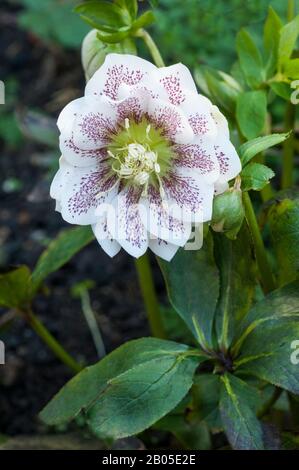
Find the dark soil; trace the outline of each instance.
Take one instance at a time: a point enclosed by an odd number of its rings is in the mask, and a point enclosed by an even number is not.
[[[133,260],[123,252],[111,260],[100,248],[94,241],[70,262],[47,280],[49,295],[41,295],[35,300],[34,311],[52,333],[76,359],[84,361],[89,364],[97,361],[96,352],[83,316],[79,300],[72,298],[70,288],[78,281],[93,279],[97,285],[91,292],[92,306],[96,313],[107,350],[112,350],[127,340],[150,334],[148,328],[138,288]],[[33,268],[47,240],[52,239],[65,224],[58,213],[54,212],[54,203],[48,196],[50,180],[46,178],[46,169],[31,156],[46,153],[49,149],[25,140],[18,149],[11,148],[4,141],[0,141],[1,154],[0,213],[0,260],[2,266],[26,264]],[[67,102],[83,93],[84,79],[80,64],[79,51],[64,51],[56,46],[43,44],[39,39],[17,28],[15,11],[1,1],[1,46],[0,79],[4,81],[10,77],[17,79],[19,87],[15,108],[20,107],[38,108],[55,117]],[[36,417],[38,412],[71,376],[67,367],[60,363],[22,319],[17,319],[4,329],[0,329],[0,336],[6,346],[6,365],[0,367],[0,433],[5,435],[34,434],[46,431]],[[22,181],[22,189],[9,193],[3,191],[3,181],[13,177]],[[156,270],[158,287],[162,286],[160,275]],[[0,311],[0,321],[4,319],[5,311]]]

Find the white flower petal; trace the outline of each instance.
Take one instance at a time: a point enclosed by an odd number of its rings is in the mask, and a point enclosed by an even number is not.
[[[59,200],[56,200],[55,203],[55,211],[61,213],[61,204]]]
[[[158,92],[160,98],[167,101],[176,106],[181,105],[186,100],[187,92],[197,94],[197,90],[191,74],[187,67],[180,63],[174,65],[157,69],[150,74],[147,81],[150,84],[155,84],[154,90]]]
[[[219,178],[220,174],[219,163],[215,153],[214,142],[210,139],[196,136],[191,144],[183,145],[178,145],[175,147],[176,157],[174,160],[174,164],[178,167],[194,170],[200,175],[202,175],[206,181],[210,184],[214,183]]]
[[[62,131],[59,139],[60,145],[60,149],[64,157],[72,164],[78,166],[89,166],[98,162],[106,157],[106,151],[104,147],[108,143],[109,137],[115,130],[116,121],[118,116],[114,107],[105,99],[93,99],[86,97],[76,101],[76,110],[71,105],[69,110],[63,111],[59,119],[59,126]]]
[[[195,135],[202,136],[216,136],[217,132],[217,128],[216,123],[211,114],[213,106],[209,99],[200,94],[190,93],[186,93],[186,98],[184,102],[180,104],[180,108],[183,112],[187,118],[190,125]]]
[[[214,191],[214,185],[209,184],[205,181],[204,177],[189,169],[177,168],[175,172],[170,172],[168,176],[163,178],[162,183],[169,206],[170,213],[175,217],[185,221],[198,222],[202,223],[211,220]]]
[[[194,136],[192,129],[187,119],[178,107],[159,99],[150,99],[148,109],[148,114],[153,124],[164,131],[164,135],[168,137],[172,141],[179,144],[185,144],[191,142]]]
[[[115,186],[117,179],[115,176],[109,176],[109,172],[110,168],[105,164],[100,165],[80,168],[71,166],[63,158],[55,185],[58,187],[52,189],[52,194],[58,195],[57,199],[60,200],[62,217],[69,223],[84,225],[94,224],[97,220],[95,210],[99,205],[109,201],[117,194],[117,185]],[[59,189],[60,186],[60,193],[58,193]]]
[[[104,63],[92,77],[87,84],[85,90],[85,95],[101,96],[105,96],[112,100],[118,100],[125,97],[123,93],[120,94],[120,87],[124,85],[131,86],[135,86],[147,77],[149,73],[155,70],[156,68],[152,63],[133,55],[123,54],[108,54]]]
[[[217,127],[217,135],[215,139],[215,148],[216,156],[219,162],[220,170],[220,176],[216,183],[222,184],[229,181],[234,178],[240,173],[242,168],[239,156],[235,148],[231,142],[230,137],[228,123],[226,119],[216,106],[213,106],[212,115],[216,123]]]
[[[81,107],[77,114],[72,130],[72,134],[67,134],[73,136],[73,143],[79,148],[83,150],[96,150],[105,146],[109,141],[110,135],[116,131],[117,113],[112,103],[105,99],[97,99],[89,97],[85,97]]]
[[[220,176],[217,182],[220,183],[224,183],[229,181],[234,178],[240,173],[242,168],[240,160],[235,148],[231,142],[227,138],[223,137],[217,137],[215,146],[215,150],[216,156],[218,160],[220,169]]]
[[[117,240],[120,245],[131,255],[137,258],[144,254],[148,246],[148,239],[147,232],[141,220],[139,209],[139,202],[142,189],[132,187],[125,187],[113,201],[107,212],[107,222],[108,230],[112,237]]]
[[[136,122],[140,122],[143,116],[147,110],[150,97],[149,91],[142,87],[132,87],[127,96],[122,100],[113,103],[117,114],[117,118],[119,122],[123,122],[127,118],[132,119]]]
[[[216,125],[217,129],[217,134],[221,136],[226,137],[229,139],[230,136],[228,122],[224,115],[222,114],[217,106],[213,105],[211,110],[211,114]]]
[[[81,149],[75,144],[73,136],[65,137],[65,135],[61,134],[59,140],[60,151],[64,157],[71,165],[81,167],[87,167],[99,163],[107,158],[107,154],[105,149],[103,148],[93,150]]]
[[[58,119],[57,120],[57,124],[58,128],[61,133],[65,133],[68,135],[72,132],[73,128],[74,122],[83,105],[85,99],[86,98],[82,97],[72,101],[65,106],[59,115]]]
[[[183,221],[172,216],[167,210],[169,208],[165,201],[162,201],[159,191],[152,186],[150,186],[148,190],[148,196],[141,199],[139,207],[141,219],[148,232],[156,237],[178,246],[184,246],[190,235],[191,231],[191,223]]]
[[[108,256],[113,257],[118,254],[118,253],[121,249],[121,247],[117,241],[112,238],[110,233],[108,232],[107,225],[107,221],[105,218],[101,218],[95,225],[92,225],[92,229],[97,240],[100,245],[105,252]]]
[[[171,260],[179,249],[179,246],[177,245],[172,244],[160,239],[156,238],[150,238],[149,243],[149,248],[159,257],[165,260],[166,261],[171,261]]]
[[[113,257],[117,255],[121,249],[121,245],[115,240],[108,238],[105,239],[100,242],[101,249],[102,248],[105,252],[106,254],[112,258]]]
[[[227,190],[228,188],[229,190],[229,186],[228,182],[220,182],[219,180],[214,184],[215,195],[221,194]]]

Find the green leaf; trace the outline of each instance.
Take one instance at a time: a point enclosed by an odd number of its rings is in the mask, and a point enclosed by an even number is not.
[[[198,340],[197,326],[203,334],[207,342],[211,342],[211,333],[215,309],[219,293],[219,279],[218,270],[213,257],[213,241],[210,235],[204,239],[203,247],[199,250],[191,251],[180,249],[170,263],[159,258],[158,261],[166,283],[169,298],[171,303],[193,333]]]
[[[274,172],[270,168],[265,165],[259,163],[251,162],[242,170],[241,175],[242,182],[241,186],[243,191],[247,191],[252,190],[259,191],[263,189],[269,182],[269,180],[275,176]]]
[[[239,450],[264,450],[262,428],[255,414],[259,400],[257,390],[249,386],[245,382],[230,374],[226,374],[221,377],[222,385],[221,389],[220,406],[221,417],[226,435],[232,447]]]
[[[261,55],[250,34],[246,30],[242,29],[237,36],[237,49],[240,65],[246,81],[250,88],[256,88],[260,86],[265,80],[265,72],[263,67],[263,63]]]
[[[218,301],[216,312],[216,330],[219,344],[225,348],[228,349],[231,344],[233,336],[237,326],[249,310],[252,302],[256,281],[256,268],[253,254],[251,248],[251,244],[250,235],[246,224],[244,224],[236,240],[231,241],[221,234],[214,234],[215,254],[220,274],[220,295]]]
[[[289,137],[290,133],[282,133],[280,134],[273,134],[251,140],[243,144],[239,149],[239,154],[243,167],[255,156],[271,147],[277,145],[285,140]]]
[[[192,355],[187,346],[168,341],[151,338],[142,338],[125,344],[115,350],[94,366],[88,367],[67,383],[45,408],[40,415],[43,421],[51,425],[61,424],[69,421],[78,415],[83,410],[87,413],[88,423],[93,432],[100,436],[119,438],[139,433],[160,419],[177,405],[187,393],[192,384],[194,372],[197,366],[205,357]]]
[[[299,14],[292,21],[288,23],[281,29],[280,34],[279,48],[278,53],[279,65],[281,66],[289,60],[295,47],[296,43],[299,33]]]
[[[278,96],[289,102],[291,97],[291,93],[292,91],[289,84],[282,82],[271,82],[270,85],[271,90]]]
[[[78,227],[64,230],[50,243],[48,248],[42,253],[32,274],[32,281],[34,289],[37,289],[40,284],[49,274],[58,270],[74,256],[79,251],[93,240],[94,236],[90,227],[84,227]]]
[[[251,91],[245,92],[239,95],[237,100],[236,117],[242,133],[247,140],[255,139],[264,129],[267,112],[267,101],[266,92],[259,90],[261,91]]]
[[[273,319],[294,318],[299,318],[299,281],[295,281],[270,293],[263,299],[255,304],[247,315],[240,324],[235,337],[235,342],[234,351],[238,351],[246,338],[255,328],[266,321]]]
[[[115,4],[124,9],[128,11],[133,21],[136,18],[138,10],[138,5],[137,0],[115,0]]]
[[[295,394],[299,394],[299,383],[298,364],[292,363],[292,355],[293,351],[292,344],[299,339],[299,328],[298,315],[288,314],[284,314],[281,318],[274,316],[257,321],[253,325],[249,325],[245,338],[241,346],[240,354],[235,362],[236,373],[243,376],[249,374],[277,386],[285,389]]]
[[[282,199],[276,199],[272,204],[268,213],[268,221],[270,229],[271,239],[275,254],[278,266],[277,274],[278,278],[278,284],[281,286],[299,277],[299,193],[293,195],[289,197],[287,195]]]
[[[240,92],[234,87],[222,80],[216,71],[210,69],[205,71],[205,76],[206,80],[209,91],[215,103],[222,108],[231,113],[233,113],[235,108],[237,98]]]
[[[20,308],[24,307],[31,298],[30,293],[30,276],[31,274],[29,268],[26,266],[19,266],[21,267],[14,268],[8,271],[9,272],[0,273],[0,306],[11,308]]]
[[[170,414],[163,418],[159,422],[155,424],[154,428],[159,430],[171,432],[186,450],[210,450],[211,446],[211,440],[209,430],[207,425],[205,422],[201,422],[195,419],[188,419],[182,414]]]
[[[288,77],[292,79],[298,79],[299,77],[299,58],[295,59],[293,59],[288,61],[284,64],[283,73]]]
[[[131,28],[127,27],[123,29],[125,30],[119,30],[118,32],[112,33],[107,33],[98,31],[97,33],[97,37],[102,41],[105,43],[110,44],[115,44],[123,41],[128,38],[128,37],[130,33],[130,29]]]
[[[133,32],[137,31],[138,29],[146,27],[155,22],[155,16],[153,12],[149,10],[150,11],[147,11],[140,16],[138,18],[133,24],[131,30]]]
[[[299,450],[299,436],[290,432],[283,432],[282,435],[282,446],[283,450]]]
[[[201,67],[196,67],[194,73],[194,78],[197,85],[204,95],[208,97],[211,97],[211,95],[208,84],[207,78],[205,73],[205,69],[202,65]]]
[[[241,333],[245,331],[251,324],[250,331],[261,322],[268,318],[281,318],[285,315],[290,316],[295,315],[299,315],[299,281],[294,281],[272,292],[253,306],[248,314],[244,319],[240,325],[239,333],[235,336],[241,336]]]
[[[130,19],[126,13],[126,11],[120,8],[117,4],[113,4],[105,1],[98,0],[96,1],[91,1],[80,4],[75,7],[75,12],[81,15],[81,18],[93,27],[104,31],[108,29],[108,30],[117,31],[121,27],[125,26],[129,26],[131,23]]]
[[[31,110],[27,110],[18,114],[18,122],[22,132],[27,137],[39,143],[44,144],[56,149],[58,145],[59,139],[59,133],[54,119],[46,115],[36,111]]]
[[[270,77],[275,73],[277,66],[278,53],[278,49],[280,37],[280,31],[283,25],[281,20],[273,8],[270,5],[264,28],[264,46],[266,54],[268,60],[266,68],[268,77]]]
[[[196,411],[196,414],[199,419],[207,423],[212,432],[218,432],[222,429],[222,425],[219,408],[220,392],[220,376],[209,373],[200,373],[194,377],[194,384],[192,388],[193,407]]]

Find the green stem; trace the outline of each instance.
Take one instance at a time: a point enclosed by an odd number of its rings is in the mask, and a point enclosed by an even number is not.
[[[148,318],[151,330],[153,335],[158,338],[165,338],[166,336],[160,314],[159,310],[159,306],[155,290],[148,254],[144,254],[143,256],[139,258],[135,261],[141,289]]]
[[[246,218],[251,231],[252,236],[254,244],[257,262],[260,274],[261,282],[263,286],[265,293],[267,293],[275,289],[275,284],[274,279],[268,260],[267,255],[262,237],[251,201],[250,197],[248,192],[243,192],[243,199],[245,210]]]
[[[274,189],[273,189],[271,181],[261,190],[261,195],[262,201],[263,203],[269,200],[274,197]],[[265,128],[265,135],[270,135],[272,132],[272,125],[271,118],[269,114],[267,114],[267,116]],[[260,163],[265,164],[265,152],[261,152],[260,157]]]
[[[136,34],[136,36],[142,38],[144,41],[155,63],[157,67],[163,67],[166,65],[165,64],[157,46],[156,45],[154,41],[150,35],[146,30],[142,29],[140,29]]]
[[[98,356],[101,360],[106,354],[106,351],[100,330],[97,323],[94,312],[92,309],[90,301],[90,297],[87,289],[84,289],[80,294],[82,309],[84,315],[92,337]]]
[[[288,22],[292,21],[292,20],[295,16],[295,0],[288,0],[287,9],[287,20]]]
[[[159,306],[154,285],[148,254],[146,254],[136,260],[136,267],[146,310],[152,334],[156,337],[161,338],[166,338],[166,335],[159,310]],[[164,67],[165,64],[157,46],[148,32],[143,29],[137,30],[136,36],[141,38],[146,45],[157,67]]]
[[[274,191],[270,181],[260,192],[261,198],[263,203],[269,200],[274,197]],[[264,152],[262,152],[256,157],[255,157],[254,161],[259,162],[257,163],[265,164],[265,156]],[[271,133],[270,131],[269,134]]]
[[[294,132],[292,133],[288,140],[284,142],[283,149],[283,161],[282,176],[281,185],[282,189],[287,189],[293,185],[294,161],[294,145],[295,143]],[[296,108],[292,103],[288,103],[286,107],[284,123],[285,132],[294,131],[295,124],[296,112]],[[288,0],[287,7],[287,19],[289,23],[295,16],[296,11],[295,4],[295,0]]]
[[[293,185],[294,159],[294,133],[296,113],[296,108],[292,103],[288,103],[286,109],[284,126],[285,128],[285,132],[293,131],[288,139],[284,142],[283,147],[283,158],[282,179],[281,183],[282,189],[287,189]]]
[[[58,342],[51,334],[38,318],[34,315],[32,311],[28,311],[25,313],[25,317],[29,324],[32,328],[43,341],[60,360],[71,369],[74,373],[78,373],[82,370],[82,366],[73,359],[64,349]]]
[[[275,388],[275,389],[272,396],[269,399],[258,413],[258,418],[260,419],[266,415],[268,414],[268,413],[279,398],[281,395],[283,391],[283,390],[279,388]]]

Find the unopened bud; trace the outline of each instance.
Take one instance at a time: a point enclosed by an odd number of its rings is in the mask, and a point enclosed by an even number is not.
[[[228,238],[235,239],[241,227],[245,215],[242,200],[242,194],[239,183],[239,182],[233,187],[214,198],[213,207],[213,215],[211,225],[213,230],[217,232],[224,232]]]

